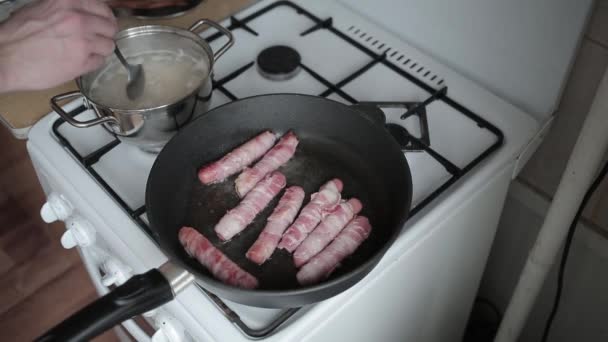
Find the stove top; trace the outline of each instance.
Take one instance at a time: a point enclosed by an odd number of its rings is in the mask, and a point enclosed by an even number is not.
[[[441,76],[387,44],[377,37],[350,23],[338,23],[331,17],[318,17],[299,5],[288,1],[281,1],[252,7],[225,20],[221,24],[231,30],[235,39],[235,45],[217,61],[214,68],[212,108],[249,96],[272,93],[301,93],[321,96],[356,107],[385,124],[388,130],[401,145],[411,169],[413,185],[412,217],[501,145],[504,137],[499,129],[450,98],[448,85]],[[145,209],[145,184],[155,156],[121,142],[101,126],[83,129],[70,126],[58,118],[52,126],[52,133],[58,140],[143,231],[149,234]],[[224,301],[202,289],[224,315],[250,337],[262,337],[269,334],[299,310],[273,310],[252,308]],[[223,44],[222,36],[210,32],[203,35],[215,50]],[[69,113],[82,119],[95,117],[92,111],[81,106]]]

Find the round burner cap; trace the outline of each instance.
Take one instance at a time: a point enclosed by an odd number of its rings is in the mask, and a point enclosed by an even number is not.
[[[265,49],[257,56],[257,66],[258,70],[263,77],[273,80],[287,80],[296,76],[300,69],[301,55],[294,49],[287,46],[277,45]]]

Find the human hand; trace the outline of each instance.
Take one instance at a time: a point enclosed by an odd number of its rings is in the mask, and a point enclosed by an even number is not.
[[[0,93],[19,90],[39,90],[59,85],[103,65],[105,57],[114,52],[114,36],[118,29],[116,20],[108,6],[97,0],[42,0],[26,6],[17,11],[6,21],[0,25]]]

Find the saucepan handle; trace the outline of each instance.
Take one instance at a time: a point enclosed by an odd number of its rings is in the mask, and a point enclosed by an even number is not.
[[[62,117],[65,121],[74,126],[80,128],[84,128],[108,122],[109,123],[119,124],[119,121],[115,118],[111,116],[105,116],[85,121],[81,121],[77,120],[65,112],[59,104],[60,102],[74,99],[83,95],[78,91],[73,91],[71,92],[59,94],[51,98],[50,102],[53,110]]]
[[[198,34],[200,28],[204,25],[212,26],[228,38],[228,41],[219,49],[214,54],[214,61],[217,61],[234,43],[234,38],[231,32],[227,29],[215,22],[208,19],[200,19],[189,28],[188,30]]]
[[[109,293],[77,312],[67,319],[35,340],[37,341],[87,341],[129,318],[149,311],[172,300],[176,294],[193,281],[194,277],[186,271],[170,263],[166,263],[158,269],[154,269],[142,274],[136,275]]]

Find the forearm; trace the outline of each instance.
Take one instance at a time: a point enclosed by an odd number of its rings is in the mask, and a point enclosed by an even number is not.
[[[6,22],[0,22],[0,47],[4,44],[8,43],[10,40],[10,35],[11,31]]]
[[[11,87],[10,86],[9,75],[5,72],[1,66],[0,67],[0,95],[12,91]]]
[[[2,47],[0,44],[0,94],[2,94],[13,90],[13,80],[11,80],[10,70],[11,70],[8,60],[3,55],[4,52]]]
[[[6,51],[8,47],[9,37],[9,31],[6,27],[6,22],[0,22],[0,94],[10,91],[10,82],[8,72],[10,68]]]
[[[16,48],[10,41],[10,31],[5,22],[0,24],[0,94],[15,90],[16,82],[14,71],[17,67],[14,64],[15,61],[14,54],[10,52]]]
[[[16,0],[18,1],[11,0],[3,2],[0,0],[0,19],[0,45],[11,41],[12,37],[12,33],[18,29],[20,25],[13,25],[12,20],[13,14],[16,10],[24,5],[24,1]]]

